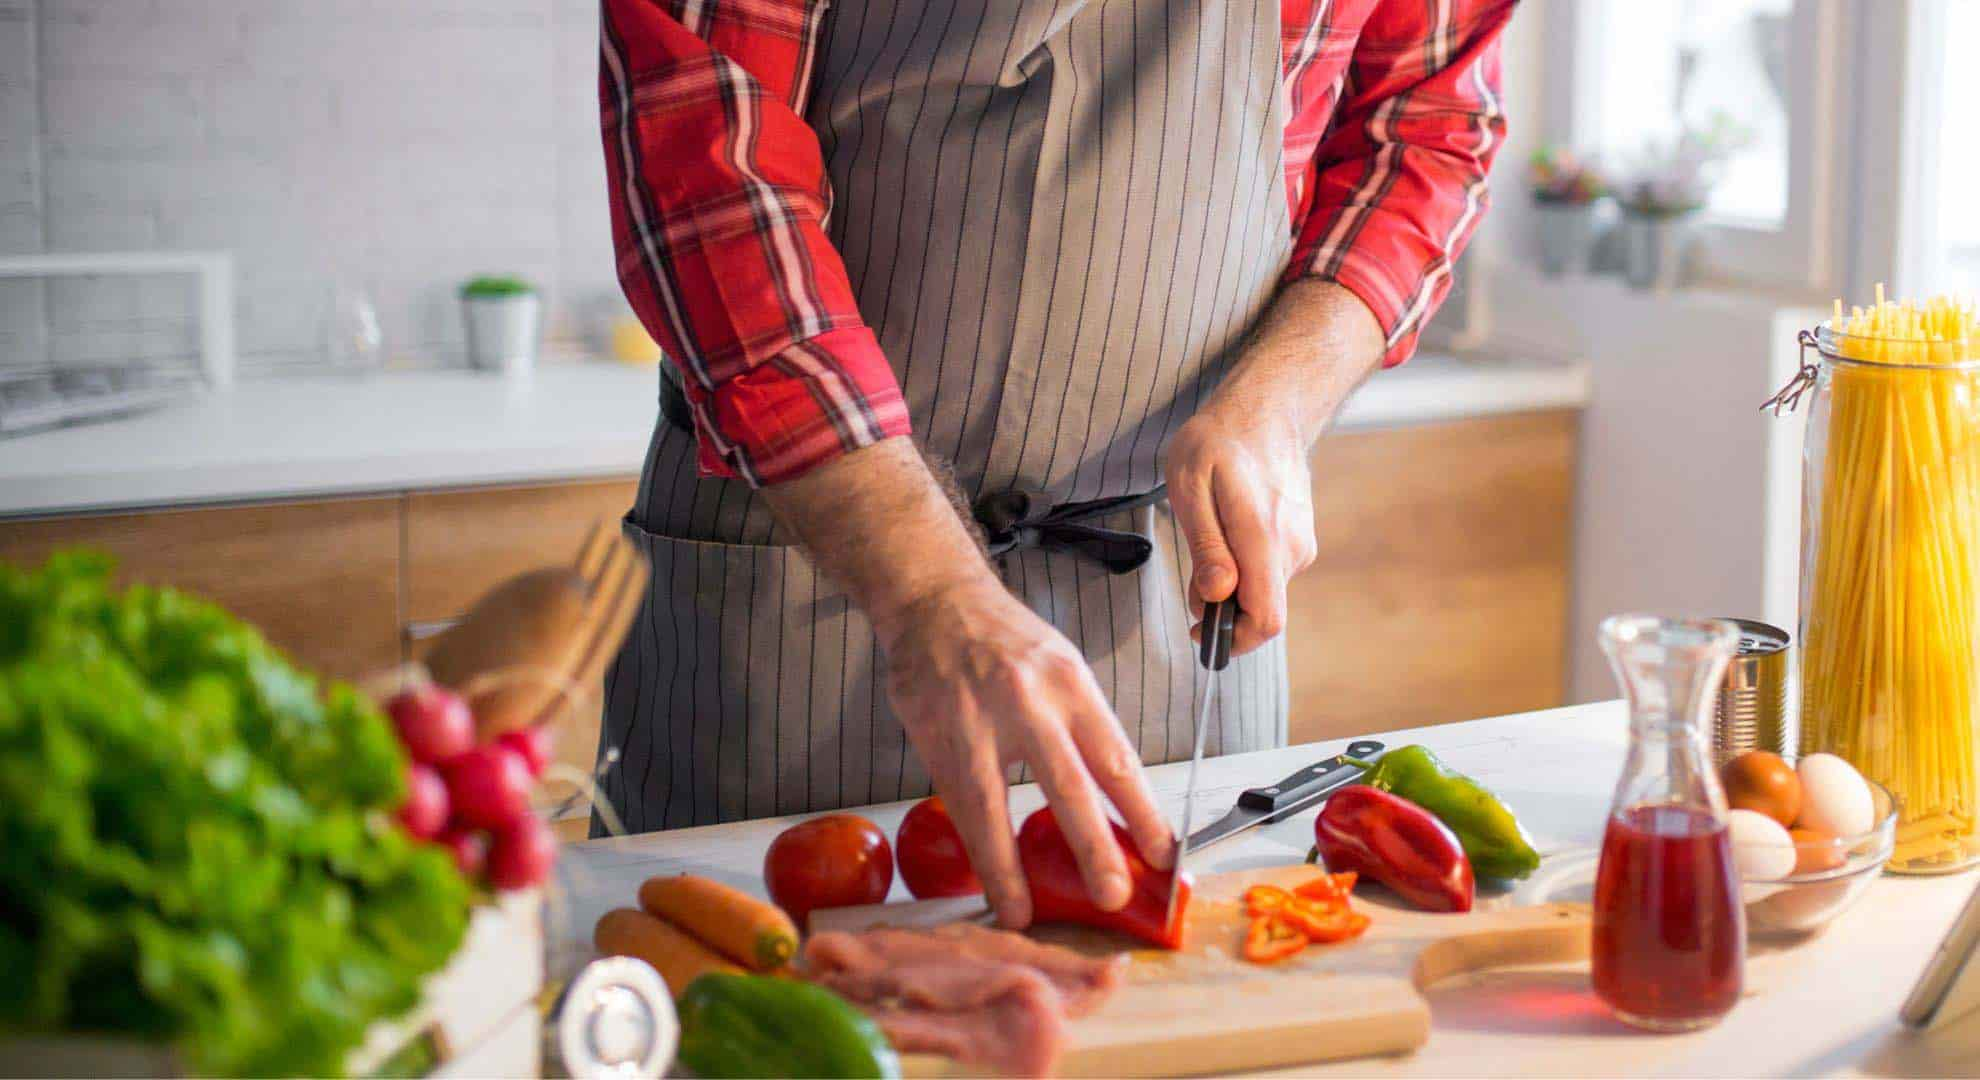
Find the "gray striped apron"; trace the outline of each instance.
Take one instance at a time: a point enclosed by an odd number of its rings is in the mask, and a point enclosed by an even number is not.
[[[1292,246],[1282,175],[1279,0],[953,0],[839,0],[825,20],[809,121],[820,136],[835,198],[830,234],[845,260],[859,305],[899,376],[918,440],[948,463],[972,501],[1023,488],[1057,504],[1145,493],[1161,482],[1161,455],[1178,425],[1196,409],[1269,299]],[[696,478],[693,437],[663,420],[656,430],[627,530],[652,558],[652,590],[608,679],[602,744],[622,752],[603,789],[630,830],[645,831],[923,796],[931,783],[886,702],[883,662],[868,622],[775,526],[763,500],[742,482]],[[1072,551],[1021,546],[996,559],[1007,585],[1080,647],[1146,763],[1188,757],[1200,679],[1187,636],[1186,549],[1165,501],[1094,521],[1152,539],[1155,553],[1138,571],[1120,574]],[[1238,659],[1221,681],[1208,752],[1236,752],[1282,744],[1287,710],[1283,640]]]

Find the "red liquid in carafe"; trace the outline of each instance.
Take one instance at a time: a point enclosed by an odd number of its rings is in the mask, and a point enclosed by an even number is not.
[[[1596,992],[1624,1020],[1651,1028],[1685,1029],[1710,1023],[1731,1010],[1742,989],[1745,927],[1727,828],[1706,812],[1671,806],[1639,806],[1612,817],[1605,834],[1593,903],[1592,980]]]

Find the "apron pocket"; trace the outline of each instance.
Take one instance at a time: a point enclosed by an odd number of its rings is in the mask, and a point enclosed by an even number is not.
[[[627,521],[625,534],[646,553],[653,571],[648,595],[607,681],[603,743],[621,748],[621,761],[605,785],[606,794],[633,832],[817,810],[913,796],[928,789],[924,771],[905,751],[905,738],[887,708],[871,627],[842,590],[821,577],[799,550],[791,547],[717,543],[657,535]]]

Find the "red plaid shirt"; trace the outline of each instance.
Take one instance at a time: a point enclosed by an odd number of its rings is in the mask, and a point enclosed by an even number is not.
[[[830,200],[819,142],[804,120],[823,0],[603,0],[600,97],[619,277],[638,315],[681,371],[696,423],[702,472],[766,484],[792,478],[837,455],[910,430],[906,408],[892,370],[856,306],[848,275],[822,224]],[[1282,0],[1286,183],[1297,240],[1284,277],[1334,279],[1364,301],[1387,332],[1388,366],[1408,358],[1420,328],[1448,291],[1452,265],[1488,203],[1484,177],[1503,133],[1497,41],[1515,0]]]

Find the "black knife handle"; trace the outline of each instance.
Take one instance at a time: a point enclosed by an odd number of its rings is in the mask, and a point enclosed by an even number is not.
[[[1228,665],[1234,636],[1235,623],[1240,611],[1234,596],[1223,601],[1206,603],[1201,626],[1201,639],[1199,645],[1199,662],[1208,670],[1221,671]]]
[[[1361,771],[1362,766],[1349,763],[1347,757],[1366,760],[1384,749],[1384,744],[1374,740],[1358,740],[1351,743],[1344,754],[1317,762],[1300,770],[1269,786],[1245,790],[1238,797],[1237,804],[1248,809],[1275,812],[1298,806],[1313,795],[1338,785]]]

